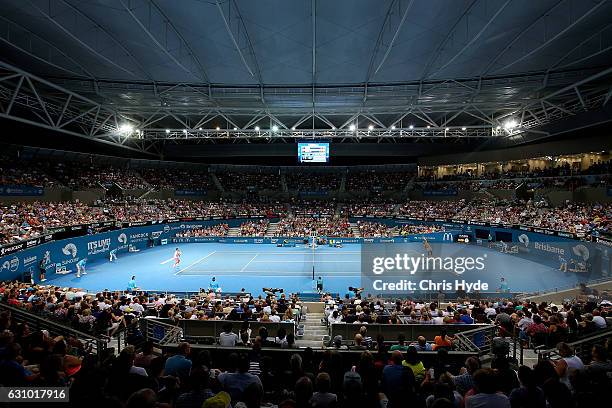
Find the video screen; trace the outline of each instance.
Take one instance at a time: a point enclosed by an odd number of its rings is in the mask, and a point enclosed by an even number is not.
[[[329,151],[330,147],[328,142],[298,142],[298,157],[299,163],[303,163],[307,164],[314,163],[312,164],[321,163],[329,163]]]

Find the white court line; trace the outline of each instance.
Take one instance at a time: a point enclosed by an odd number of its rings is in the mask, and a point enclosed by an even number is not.
[[[306,261],[300,260],[272,260],[268,261],[264,260],[259,260],[261,261],[257,261],[254,263],[312,263],[311,259]],[[314,263],[357,263],[362,262],[359,260],[330,260],[326,261],[322,260],[315,260]]]
[[[162,265],[167,263],[173,260],[174,260],[174,258],[170,258],[170,259],[163,261],[160,263]]]
[[[248,263],[244,265],[240,272],[243,272],[259,254],[257,252],[257,255],[256,253],[254,257],[253,255],[253,257]]]
[[[222,254],[256,254],[276,256],[282,256],[305,255],[312,255],[313,253],[312,251],[302,252],[286,252],[286,253],[254,251],[217,251],[217,253]],[[332,255],[336,256],[349,255],[361,254],[361,251],[354,251],[334,252],[330,251],[324,252],[315,252],[315,256],[324,255]]]
[[[216,253],[216,251],[213,251],[213,252],[207,255],[184,268],[176,272],[174,275],[177,275],[187,270],[196,265],[205,259],[212,255]]]

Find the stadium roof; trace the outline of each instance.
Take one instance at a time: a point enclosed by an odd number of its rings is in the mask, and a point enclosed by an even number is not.
[[[0,0],[3,11],[0,21],[0,116],[84,137],[154,151],[157,140],[254,141],[264,134],[270,142],[310,137],[344,140],[376,139],[381,140],[444,138],[512,138],[517,143],[612,119],[609,101],[612,91],[612,2],[589,0],[440,0],[435,2],[414,0],[173,0]]]

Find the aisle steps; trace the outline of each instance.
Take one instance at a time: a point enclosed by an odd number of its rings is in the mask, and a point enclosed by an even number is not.
[[[299,323],[304,325],[304,334],[296,340],[296,345],[301,348],[308,347],[316,347],[320,348],[323,344],[323,337],[328,335],[328,327],[320,322],[324,317],[324,313],[308,313],[305,319]]]

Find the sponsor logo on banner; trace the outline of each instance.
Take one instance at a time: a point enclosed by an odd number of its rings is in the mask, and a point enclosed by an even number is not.
[[[451,233],[444,233],[443,236],[443,241],[453,241],[453,237]]]
[[[164,233],[168,233],[170,230],[170,226],[166,224],[165,226],[164,224],[163,231]]]
[[[121,233],[118,237],[118,242],[122,244],[126,244],[128,239],[126,234],[125,233]]]
[[[151,233],[151,237],[154,239],[158,239],[162,235],[163,231],[154,231],[152,232]]]
[[[257,244],[261,244],[265,241],[263,239],[257,238],[259,239],[254,239],[254,243]]]
[[[525,234],[520,234],[518,237],[519,242],[525,246],[526,247],[528,247],[530,242],[529,237]]]
[[[106,238],[106,239],[99,240],[87,243],[88,253],[88,255],[94,255],[100,253],[106,252],[110,250],[111,239],[110,238]]]
[[[23,265],[26,269],[27,268],[31,266],[37,262],[37,256],[34,255],[34,256],[25,257],[23,260]]]
[[[78,251],[76,245],[72,243],[67,243],[62,249],[63,254],[65,255],[69,255],[73,258],[76,258],[78,253]]]
[[[0,271],[4,271],[4,270],[12,272],[14,272],[18,269],[20,262],[18,257],[15,256],[9,260],[5,260],[0,267]]]
[[[562,248],[558,248],[560,247],[553,246],[546,242],[535,242],[534,244],[534,248],[543,251],[561,255],[565,255],[565,250]]]
[[[573,247],[572,250],[575,255],[580,257],[585,261],[587,261],[590,257],[590,252],[588,248],[584,245],[580,244]]]

